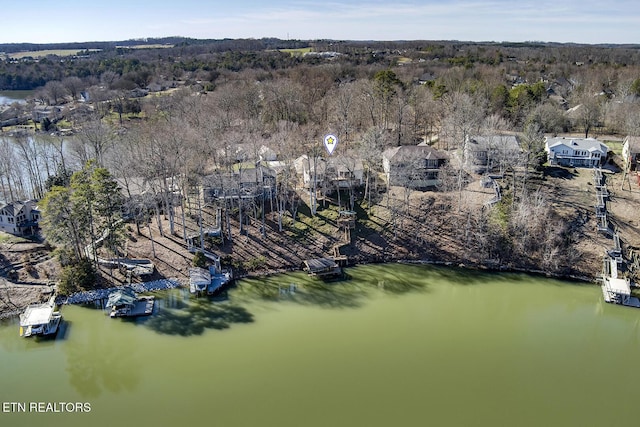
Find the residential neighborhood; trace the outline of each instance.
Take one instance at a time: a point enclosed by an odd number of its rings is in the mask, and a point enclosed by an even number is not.
[[[157,2],[3,3],[0,52],[0,426],[50,427],[177,426],[185,425],[306,427],[505,426],[636,426],[640,317],[640,10],[634,3],[426,2]]]

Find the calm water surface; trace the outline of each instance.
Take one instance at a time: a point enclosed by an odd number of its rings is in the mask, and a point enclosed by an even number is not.
[[[144,321],[128,322],[108,318],[99,310],[74,306],[63,308],[67,328],[61,340],[38,342],[18,338],[17,320],[0,326],[0,402],[89,402],[90,414],[0,413],[0,426],[81,426],[147,425],[160,426],[196,425],[231,426],[403,426],[426,425],[449,426],[624,426],[638,425],[635,405],[640,384],[637,362],[640,358],[640,311],[604,304],[599,288],[519,275],[486,275],[443,268],[390,265],[350,268],[351,281],[320,285],[300,273],[241,283],[226,302],[192,301],[180,290],[158,295],[162,306],[158,314]],[[298,284],[294,295],[278,293],[278,285]]]
[[[0,91],[0,105],[5,104],[10,104],[14,102],[25,102],[25,99],[33,94],[34,90],[23,90],[25,91],[17,90],[11,91]]]

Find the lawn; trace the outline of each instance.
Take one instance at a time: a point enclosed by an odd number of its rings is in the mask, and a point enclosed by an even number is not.
[[[20,243],[29,242],[29,240],[4,232],[0,231],[0,244],[9,243]]]
[[[85,51],[86,50],[80,49],[59,49],[57,50],[49,50],[27,51],[17,52],[9,54],[8,53],[8,57],[12,59],[19,59],[23,58],[28,57],[36,58],[45,57],[49,55],[64,56],[73,56]],[[97,51],[100,49],[88,49],[88,51]]]
[[[305,47],[307,48],[287,49],[280,49],[279,51],[281,52],[288,53],[292,56],[300,56],[304,54],[312,51],[312,47]]]

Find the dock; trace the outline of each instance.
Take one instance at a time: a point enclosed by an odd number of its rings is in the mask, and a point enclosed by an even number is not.
[[[233,275],[231,270],[218,269],[216,266],[211,266],[207,269],[196,267],[189,269],[190,292],[193,294],[201,294],[205,293],[209,295],[213,295],[221,291],[223,287],[229,284],[233,279]]]
[[[601,284],[604,300],[609,303],[617,304],[627,306],[640,308],[640,300],[636,297],[631,296],[631,284],[629,279],[618,277],[618,262],[613,258],[605,257],[603,267],[602,286]]]
[[[153,296],[144,297],[138,297],[132,289],[128,288],[122,288],[110,294],[107,302],[106,307],[111,309],[109,314],[111,318],[118,317],[134,317],[152,315],[155,301]]]
[[[303,262],[303,270],[307,272],[310,276],[314,276],[325,279],[326,278],[334,278],[341,277],[343,273],[342,269],[336,261],[332,258],[318,258],[316,259],[310,259]]]
[[[28,306],[23,314],[20,315],[20,336],[24,337],[53,335],[57,333],[62,316],[58,311],[55,311],[55,304],[53,296],[49,302],[41,304],[36,304]]]

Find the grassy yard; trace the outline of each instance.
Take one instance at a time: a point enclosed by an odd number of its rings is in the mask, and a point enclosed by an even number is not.
[[[56,50],[49,50],[27,51],[17,52],[6,55],[12,59],[21,59],[27,57],[31,57],[36,58],[45,57],[49,55],[64,56],[74,56],[85,50],[73,49],[60,49]],[[88,49],[88,51],[99,51],[96,49]]]
[[[288,53],[292,56],[300,56],[304,54],[312,51],[312,47],[305,47],[307,48],[287,49],[280,49],[279,51],[281,52]]]
[[[622,141],[603,140],[603,143],[607,145],[610,151],[618,155],[622,155],[622,149],[623,145]]]
[[[22,243],[28,242],[30,241],[21,237],[15,236],[11,234],[3,232],[0,231],[0,244]]]

